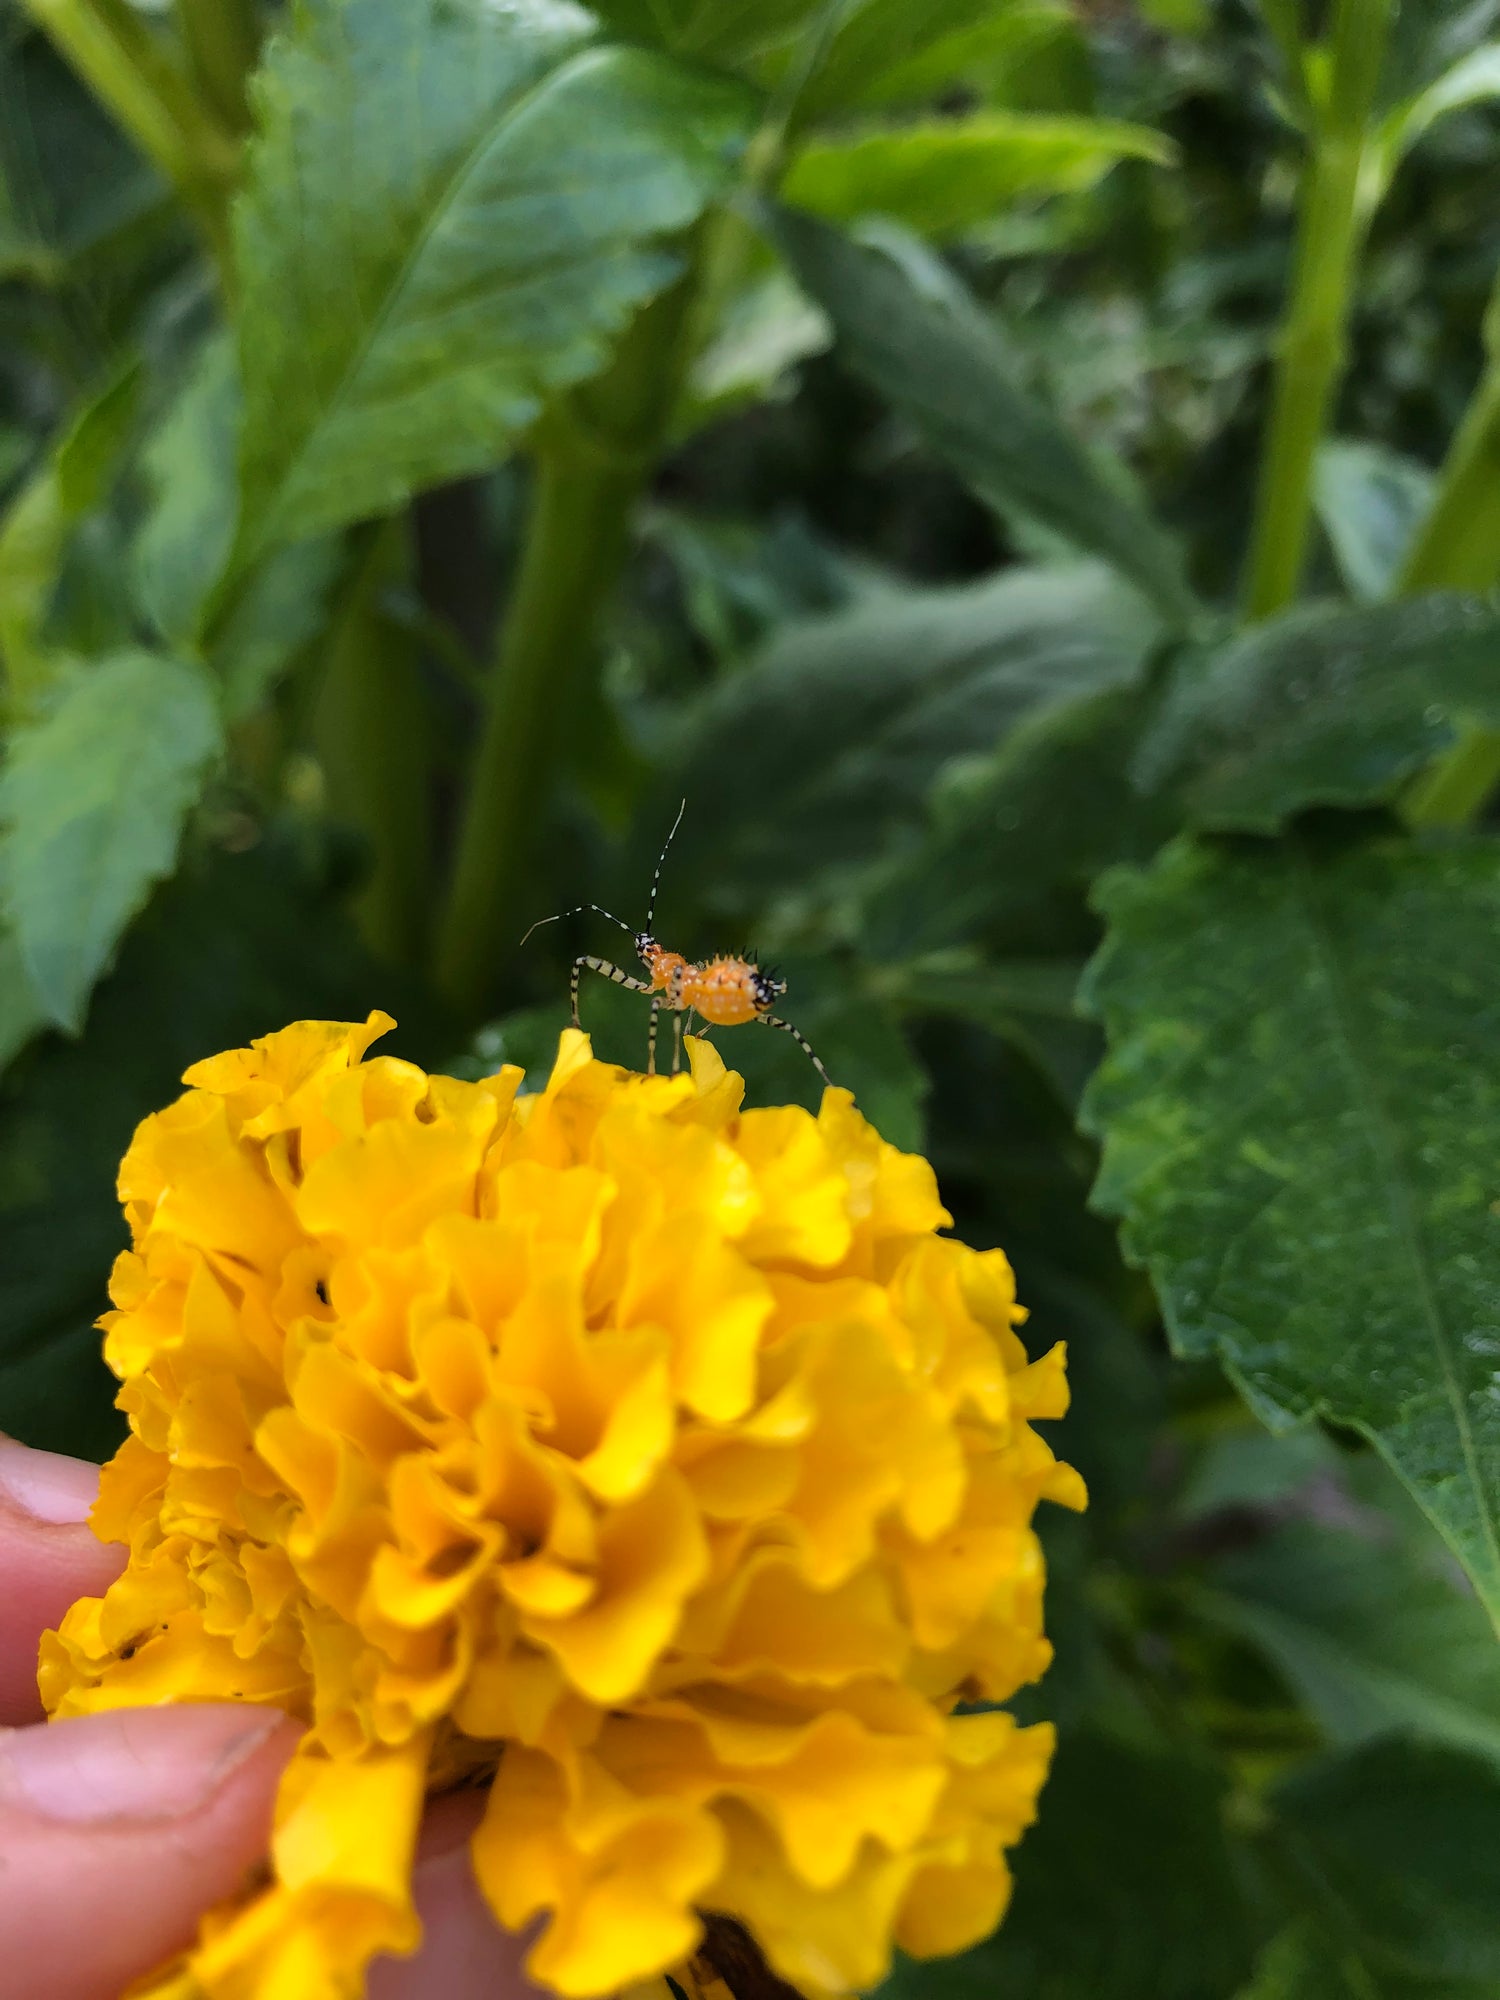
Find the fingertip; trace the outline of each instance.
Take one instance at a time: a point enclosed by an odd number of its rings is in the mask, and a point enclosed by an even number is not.
[[[34,1722],[42,1715],[36,1685],[38,1643],[43,1632],[56,1626],[76,1599],[102,1594],[124,1566],[125,1551],[100,1543],[88,1525],[88,1514],[98,1491],[99,1468],[87,1462],[36,1450],[0,1435],[0,1598],[6,1613],[0,1624],[0,1724],[19,1726]]]
[[[92,2000],[115,1993],[191,1941],[203,1911],[233,1895],[266,1852],[277,1785],[300,1732],[281,1712],[236,1703],[117,1710],[16,1731],[0,1739],[0,1860],[7,1892],[0,1900],[0,1961],[30,2000]],[[89,1909],[89,1924],[77,1922],[81,1906]]]

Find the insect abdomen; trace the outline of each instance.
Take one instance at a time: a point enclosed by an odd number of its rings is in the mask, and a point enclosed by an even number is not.
[[[722,1026],[739,1025],[755,1019],[759,1013],[753,980],[754,968],[739,959],[716,959],[701,967],[689,968],[682,983],[682,1004],[694,1010],[707,1022]]]

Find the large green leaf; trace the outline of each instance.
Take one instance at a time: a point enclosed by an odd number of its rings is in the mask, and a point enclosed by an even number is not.
[[[1090,1000],[1107,1025],[1111,1051],[1086,1101],[1087,1124],[1105,1139],[1096,1204],[1123,1217],[1126,1252],[1149,1267],[1178,1353],[1219,1356],[1267,1421],[1281,1427],[1319,1412],[1372,1438],[1470,1571],[1492,1616],[1500,1620],[1500,1404],[1493,1392],[1500,1331],[1496,1198],[1500,1191],[1500,847],[1484,841],[1427,850],[1392,841],[1323,853],[1304,843],[1230,850],[1174,842],[1150,871],[1115,871],[1098,894],[1110,931],[1090,974]]]
[[[659,239],[687,227],[724,183],[747,116],[740,90],[639,50],[593,44],[591,17],[564,0],[301,0],[289,29],[274,42],[257,84],[261,130],[237,224],[245,417],[243,551],[392,508],[418,487],[493,464],[555,389],[595,372],[633,310],[674,276],[680,261]]]
[[[1500,601],[1440,592],[1394,605],[1358,610],[1307,607],[1256,627],[1203,662],[1189,661],[1140,750],[1136,774],[1147,789],[1177,785],[1192,820],[1211,828],[1271,832],[1309,806],[1364,806],[1390,799],[1408,776],[1445,749],[1468,722],[1500,723]]]
[[[973,300],[936,268],[850,238],[804,215],[780,209],[771,226],[799,279],[834,322],[841,353],[985,499],[1003,511],[1013,508],[1087,553],[1103,557],[1140,588],[1170,623],[1190,621],[1194,610],[1172,541],[1145,513],[1122,466],[1110,466],[1108,477],[1037,398],[1020,387],[1003,341]]]
[[[152,885],[172,869],[183,821],[223,743],[213,684],[205,670],[165,655],[129,650],[72,673],[45,714],[13,735],[0,784],[0,865],[7,911],[26,970],[51,1019],[73,1032],[80,1028],[92,987]]]
[[[1051,117],[998,112],[957,119],[942,119],[811,140],[799,150],[779,191],[792,205],[835,221],[853,221],[870,214],[885,214],[923,233],[939,237],[958,233],[990,220],[1020,198],[1087,190],[1119,159],[1138,158],[1163,163],[1172,157],[1169,143],[1147,128],[1113,120]]]
[[[1475,2000],[1500,1985],[1500,1773],[1492,1763],[1454,1751],[1387,1739],[1299,1772],[1277,1789],[1270,1801],[1273,1824],[1312,1904],[1332,1917],[1377,1974],[1443,1982],[1484,1982]]]
[[[972,586],[875,595],[845,611],[787,624],[755,658],[718,685],[689,723],[663,795],[687,793],[693,835],[673,861],[673,883],[689,869],[701,869],[722,897],[746,885],[758,893],[796,880],[810,854],[847,866],[869,863],[902,825],[917,821],[926,787],[953,758],[984,753],[1032,713],[1136,677],[1158,628],[1141,600],[1098,566],[1012,570]]]
[[[0,523],[0,660],[15,693],[28,695],[44,683],[49,671],[43,631],[70,537],[80,521],[104,499],[133,424],[138,398],[139,372],[130,366],[83,406],[55,445],[10,504]]]
[[[1222,1821],[1217,1776],[1179,1745],[1137,1748],[1085,1731],[1063,1737],[1035,1825],[1016,1851],[1014,1902],[1002,1926],[990,1941],[955,1958],[924,1963],[902,1962],[880,1993],[883,2000],[1140,2000],[1203,2000],[1230,1994],[1249,1969],[1249,1921]]]

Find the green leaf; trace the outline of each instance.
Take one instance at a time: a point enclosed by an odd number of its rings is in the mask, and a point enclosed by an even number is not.
[[[213,631],[209,660],[220,682],[225,720],[234,725],[262,705],[300,653],[322,630],[332,593],[342,569],[344,552],[339,536],[329,535],[284,547],[267,556],[236,594]]]
[[[1269,1801],[1277,1831],[1313,1902],[1346,1928],[1376,1973],[1439,1981],[1500,1983],[1500,1772],[1490,1763],[1449,1749],[1385,1740],[1317,1764],[1283,1783]]]
[[[892,73],[901,73],[976,30],[982,30],[1015,9],[1012,0],[876,0],[854,0],[837,11],[837,31],[799,98],[803,118],[822,116],[883,95]],[[924,93],[936,94],[950,78],[950,71],[931,78]]]
[[[1112,466],[1107,477],[1038,400],[1018,386],[1004,343],[973,300],[935,267],[850,239],[803,215],[779,209],[772,218],[773,231],[798,278],[833,320],[843,358],[911,422],[929,446],[996,508],[1018,510],[1086,553],[1102,556],[1139,587],[1170,624],[1187,623],[1195,611],[1174,545],[1142,509],[1121,466]]]
[[[87,402],[11,503],[0,522],[0,657],[14,694],[28,697],[44,684],[51,670],[42,632],[70,538],[80,521],[105,498],[131,429],[138,401],[139,373],[133,365],[117,375],[104,390]]]
[[[1315,506],[1345,585],[1354,598],[1371,603],[1393,592],[1417,529],[1429,511],[1436,485],[1434,474],[1421,463],[1373,442],[1331,439],[1320,448],[1315,467]]]
[[[1394,797],[1407,778],[1447,748],[1470,722],[1500,723],[1500,600],[1438,592],[1398,604],[1351,611],[1311,606],[1261,624],[1202,662],[1189,659],[1141,748],[1135,771],[1145,789],[1176,785],[1192,820],[1213,829],[1273,832],[1310,806],[1372,806]]]
[[[221,687],[225,720],[234,725],[259,708],[296,656],[321,628],[344,554],[338,536],[322,536],[274,549],[249,571],[221,604],[214,599],[233,549],[239,510],[235,457],[241,428],[242,402],[233,347],[227,334],[216,334],[203,344],[176,400],[143,455],[143,469],[154,498],[131,547],[134,594],[164,640],[188,653],[205,649]]]
[[[604,0],[594,9],[606,23],[630,39],[662,45],[676,52],[727,66],[749,62],[767,51],[781,50],[794,38],[821,0],[715,0],[708,6],[701,0]]]
[[[749,403],[789,394],[794,384],[792,373],[797,363],[829,348],[833,335],[826,318],[778,266],[747,285],[728,301],[716,330],[697,357],[690,372],[688,397],[676,420],[679,433],[684,435]]]
[[[550,394],[597,371],[632,312],[676,275],[680,259],[659,239],[686,228],[724,185],[748,116],[741,90],[637,49],[591,45],[592,18],[565,0],[516,0],[501,10],[485,0],[305,0],[268,55],[257,84],[261,131],[237,222],[245,408],[243,552],[396,507],[415,488],[490,466],[531,423]]]
[[[49,1024],[49,1015],[31,980],[14,937],[7,931],[0,931],[0,1073],[4,1070],[28,1043]]]
[[[8,914],[26,971],[51,1019],[74,1033],[81,1027],[90,992],[130,920],[174,862],[182,824],[223,741],[212,681],[204,669],[161,655],[131,650],[71,674],[46,714],[14,733],[0,784],[0,820],[6,829],[0,855]]]
[[[991,113],[960,119],[945,119],[810,141],[797,154],[779,191],[787,202],[836,222],[882,213],[924,234],[941,237],[964,232],[1022,198],[1088,190],[1121,158],[1140,158],[1164,165],[1174,156],[1170,142],[1144,127],[1111,120]]]
[[[1367,213],[1372,213],[1384,197],[1403,158],[1435,124],[1453,113],[1500,97],[1500,44],[1492,41],[1468,52],[1419,92],[1393,108],[1367,148],[1361,172],[1360,198]]]
[[[1081,1729],[1064,1736],[1040,1804],[1039,1819],[1016,1850],[1014,1899],[1003,1924],[989,1941],[955,1958],[919,1963],[903,1959],[880,1992],[881,2000],[1144,2000],[1200,2000],[1229,1993],[1250,1970],[1249,1922],[1222,1822],[1219,1777],[1180,1745],[1136,1747]]]
[[[125,240],[164,199],[163,181],[44,35],[13,23],[0,28],[0,209],[30,255],[32,283],[56,284],[114,240]]]
[[[137,596],[162,639],[174,646],[196,647],[205,609],[233,545],[239,497],[234,469],[240,429],[241,400],[232,339],[223,331],[210,337],[200,349],[176,399],[154,432],[142,456],[142,471],[152,501],[132,545],[133,582]]]
[[[1262,1417],[1278,1429],[1319,1413],[1372,1439],[1469,1570],[1492,1617],[1500,1620],[1500,1405],[1493,1396],[1494,1356],[1500,1349],[1500,1293],[1493,1282],[1500,1099],[1500,848],[1484,841],[1427,850],[1392,841],[1327,853],[1301,843],[1237,851],[1180,841],[1149,871],[1116,870],[1097,896],[1111,927],[1086,991],[1106,1025],[1111,1050],[1085,1102],[1086,1125],[1105,1140],[1095,1205],[1123,1218],[1126,1254],[1149,1268],[1178,1354],[1219,1357]]]
[[[1208,1591],[1193,1599],[1198,1609],[1244,1637],[1266,1656],[1334,1744],[1349,1745],[1396,1730],[1487,1755],[1500,1766],[1500,1685],[1493,1628],[1479,1603],[1435,1555],[1398,1538],[1393,1522],[1363,1513],[1343,1529],[1294,1522],[1248,1548],[1233,1551],[1213,1563]]]
[[[861,104],[886,106],[926,104],[958,88],[990,104],[1009,103],[1008,89],[1038,55],[1067,51],[1087,76],[1088,58],[1077,16],[1058,0],[1008,0],[1008,4],[989,7],[977,18],[946,30],[866,81],[859,93]]]
[[[861,931],[868,949],[880,956],[930,951],[960,944],[979,931],[1001,938],[1011,950],[1088,949],[1096,937],[1083,905],[1093,879],[1116,860],[1147,860],[1180,823],[1167,803],[1139,792],[1129,781],[1129,762],[1140,733],[1144,706],[1137,676],[1025,715],[988,758],[967,765],[934,795],[931,818],[922,838],[874,882],[862,909]]]
[[[874,595],[845,611],[786,624],[760,653],[714,689],[684,731],[671,777],[662,785],[662,814],[668,793],[711,804],[673,870],[700,869],[720,896],[777,888],[804,871],[809,853],[826,865],[867,866],[904,823],[916,822],[927,785],[955,758],[976,755],[1006,736],[1027,714],[1136,677],[1157,626],[1141,600],[1099,567],[1072,566],[1048,570],[1011,569],[977,585]]]

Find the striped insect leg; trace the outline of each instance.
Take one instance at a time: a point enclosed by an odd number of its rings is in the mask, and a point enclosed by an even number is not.
[[[653,987],[609,961],[593,955],[582,955],[573,962],[570,985],[573,1026],[580,1026],[579,1009],[579,989],[582,971],[586,969],[597,973],[630,990],[649,995],[653,993]]]
[[[806,1038],[793,1024],[772,1015],[758,1015],[758,1019],[762,1025],[788,1033],[811,1061],[825,1084],[832,1085],[832,1080],[821,1061]]]

